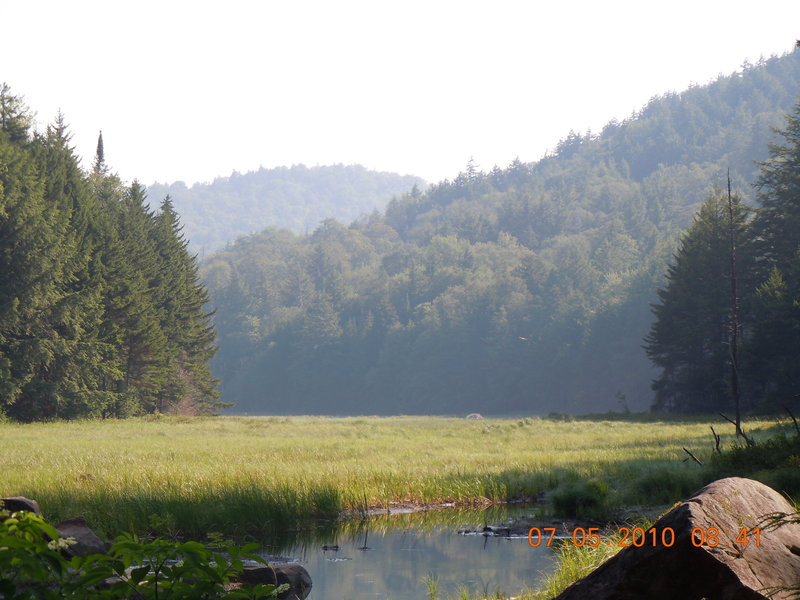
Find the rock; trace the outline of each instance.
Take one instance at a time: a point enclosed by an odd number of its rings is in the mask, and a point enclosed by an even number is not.
[[[287,564],[283,565],[272,565],[260,567],[246,568],[238,579],[239,583],[252,585],[259,584],[268,584],[276,585],[289,584],[289,589],[278,597],[284,600],[303,600],[309,595],[312,585],[310,576],[305,568],[298,564]]]
[[[489,526],[484,526],[481,533],[486,536],[491,536],[489,535],[498,536],[509,537],[511,534],[511,528],[508,526],[499,526],[487,525]]]
[[[102,541],[88,526],[83,517],[75,517],[64,521],[55,526],[58,532],[60,537],[65,538],[73,537],[77,543],[63,550],[67,556],[84,556],[90,554],[103,554],[108,551],[109,545]]]
[[[778,591],[770,595],[777,587],[800,584],[800,524],[793,524],[774,529],[765,529],[765,517],[777,513],[793,514],[795,510],[779,493],[756,481],[740,478],[728,478],[713,482],[660,518],[654,525],[657,543],[652,543],[652,533],[647,533],[642,547],[628,546],[588,575],[565,590],[555,600],[665,600],[706,598],[710,600],[788,600],[790,593]],[[661,541],[662,532],[666,531],[667,544],[670,538],[668,527],[674,532],[674,543],[667,548]],[[760,527],[760,545],[756,545],[755,527]],[[718,538],[709,538],[712,527],[719,531]],[[709,547],[708,539],[718,539],[717,547]],[[747,528],[747,545],[741,534]],[[699,546],[705,536],[707,543]]]
[[[26,511],[34,513],[39,516],[43,516],[41,510],[37,502],[34,500],[29,499],[22,496],[14,496],[16,497],[0,498],[0,502],[2,502],[4,508],[12,512],[22,511]]]

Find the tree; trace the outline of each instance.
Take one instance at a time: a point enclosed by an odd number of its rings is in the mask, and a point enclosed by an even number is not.
[[[151,233],[154,226],[154,216],[147,206],[144,188],[135,181],[124,193],[117,203],[111,206],[114,229],[110,238],[105,241],[107,249],[107,290],[105,295],[107,315],[116,332],[123,376],[117,383],[117,390],[140,410],[152,412],[158,408],[157,401],[158,395],[167,378],[167,366],[168,350],[166,336],[161,326],[155,291],[159,259]]]
[[[658,290],[658,303],[653,306],[655,320],[646,339],[645,349],[649,358],[663,372],[653,384],[656,395],[655,408],[687,412],[718,412],[731,408],[730,398],[731,282],[730,264],[731,230],[737,247],[743,246],[748,234],[748,212],[736,196],[731,197],[730,210],[727,196],[717,189],[702,205],[692,225],[684,235],[666,275],[666,286]]]
[[[759,253],[766,259],[764,271],[766,275],[774,265],[783,270],[788,265],[797,260],[800,243],[800,103],[798,103],[791,114],[786,117],[786,128],[777,131],[783,137],[783,143],[770,143],[769,159],[761,164],[761,172],[756,184],[759,191],[760,208],[754,223],[754,228],[759,241]],[[794,291],[800,291],[800,282],[796,282]]]
[[[767,411],[783,411],[784,406],[797,405],[797,391],[800,387],[800,352],[797,348],[800,341],[800,305],[790,293],[787,279],[778,268],[774,266],[766,279],[756,290],[753,305],[753,323],[751,333],[744,348],[744,359],[747,366],[747,381],[759,401],[758,408]]]
[[[107,170],[105,160],[104,145],[102,131],[100,131],[97,143],[95,159],[93,165],[93,173],[104,174]]]
[[[217,382],[212,376],[208,365],[216,350],[214,329],[210,321],[212,314],[203,310],[208,301],[207,291],[200,281],[195,257],[189,254],[178,216],[173,207],[171,200],[168,195],[163,201],[152,232],[155,247],[160,259],[153,295],[154,300],[159,309],[161,330],[165,333],[168,346],[168,376],[158,395],[158,410],[163,411],[169,409],[197,413],[214,412],[222,406],[217,402],[219,395],[215,388]]]
[[[5,135],[9,142],[17,144],[27,141],[28,139],[32,118],[21,96],[12,94],[10,88],[5,82],[0,85],[0,132]]]
[[[29,133],[29,115],[21,101],[4,84],[0,89],[0,415],[23,421],[47,419],[129,415],[190,405],[192,412],[212,412],[220,407],[208,363],[214,352],[214,332],[204,307],[208,300],[205,288],[200,284],[194,257],[188,254],[178,219],[168,198],[157,217],[147,207],[144,188],[136,182],[126,188],[116,176],[106,172],[101,134],[92,173],[82,172],[62,114],[42,133]]]
[[[99,416],[111,398],[99,387],[103,377],[117,375],[111,355],[114,349],[100,334],[103,318],[101,280],[95,267],[97,206],[93,202],[73,151],[64,118],[60,114],[46,132],[13,142],[0,136],[0,161],[6,167],[0,177],[0,292],[0,366],[2,370],[2,410],[18,420]]]
[[[52,242],[52,230],[45,216],[44,187],[33,159],[28,149],[27,131],[24,136],[9,134],[9,121],[5,115],[5,106],[9,103],[7,86],[0,88],[3,115],[0,119],[0,183],[0,376],[0,411],[6,413],[13,410],[24,389],[33,379],[51,353],[47,340],[41,338],[42,329],[42,314],[52,302],[53,254],[47,246]]]
[[[760,260],[759,286],[756,294],[753,337],[748,346],[748,356],[754,370],[752,377],[755,388],[764,395],[764,406],[775,410],[786,404],[797,404],[797,395],[800,390],[800,330],[800,213],[800,102],[787,117],[785,129],[777,131],[783,139],[781,143],[770,143],[770,158],[761,164],[761,173],[757,183],[760,205],[754,224]]]

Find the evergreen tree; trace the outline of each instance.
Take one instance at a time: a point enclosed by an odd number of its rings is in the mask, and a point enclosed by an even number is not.
[[[9,415],[24,421],[47,418],[65,418],[100,414],[105,399],[96,393],[99,376],[107,366],[106,359],[110,350],[97,336],[102,315],[98,291],[93,287],[90,274],[92,206],[77,159],[74,155],[63,118],[59,115],[54,125],[48,127],[46,134],[23,139],[19,135],[0,138],[0,162],[7,167],[2,172],[0,234],[3,260],[0,311],[0,360],[2,367],[2,401]]]
[[[684,235],[666,275],[666,286],[658,291],[659,302],[653,306],[655,320],[645,341],[647,355],[663,372],[653,384],[656,395],[654,408],[687,412],[718,412],[732,409],[729,390],[731,313],[730,298],[730,224],[727,196],[718,190],[702,205],[692,225]],[[733,202],[733,221],[737,247],[741,248],[747,238],[747,210],[734,195]],[[748,269],[743,264],[742,273]]]
[[[207,291],[200,281],[195,257],[189,254],[186,241],[181,232],[182,228],[169,196],[162,202],[160,212],[156,217],[153,238],[160,260],[153,297],[160,310],[161,328],[165,333],[169,349],[168,356],[168,377],[159,394],[158,409],[162,411],[170,409],[196,413],[214,412],[222,406],[218,401],[219,395],[215,388],[217,381],[212,377],[208,365],[215,352],[215,334],[210,320],[212,315],[203,309],[208,302]]]
[[[32,118],[29,111],[25,105],[22,97],[12,94],[10,88],[5,82],[0,85],[0,130],[9,142],[17,144],[28,141],[29,134]]]
[[[93,165],[93,173],[104,174],[107,170],[105,159],[104,145],[102,131],[100,131],[98,138],[95,157]]]
[[[800,305],[790,292],[787,280],[776,266],[764,282],[757,288],[753,304],[754,319],[751,333],[744,348],[747,382],[757,400],[757,409],[764,411],[781,412],[784,406],[798,406],[797,391],[800,387],[800,366],[798,346],[800,342]]]
[[[199,281],[195,258],[188,254],[175,211],[167,198],[157,216],[148,209],[143,186],[135,182],[126,189],[117,176],[107,173],[101,134],[92,173],[82,173],[62,115],[43,133],[30,134],[28,113],[21,101],[4,84],[0,89],[0,415],[23,421],[60,418],[123,416],[145,412],[185,409],[194,412],[215,412],[220,406],[208,363],[214,352],[214,333],[204,308],[208,296]]]
[[[34,145],[41,173],[45,174],[45,198],[51,212],[58,210],[69,219],[62,219],[63,228],[59,233],[55,249],[62,257],[63,265],[56,282],[59,297],[49,316],[51,336],[59,340],[60,350],[45,379],[56,382],[60,408],[56,416],[61,418],[101,416],[113,401],[113,396],[101,387],[104,378],[118,376],[113,360],[114,346],[101,336],[103,321],[102,295],[103,283],[95,258],[99,247],[96,232],[99,211],[90,194],[73,148],[69,145],[70,137],[62,115],[58,115],[54,124],[48,127],[46,136],[38,136]],[[58,222],[53,216],[50,221]]]
[[[754,227],[760,241],[759,252],[766,260],[766,274],[775,266],[783,270],[788,265],[797,260],[800,249],[800,103],[798,103],[791,114],[787,116],[785,128],[779,131],[784,143],[770,143],[770,158],[761,164],[761,171],[757,183],[759,191],[760,210],[754,223]],[[794,282],[793,293],[800,291],[800,282]]]
[[[144,189],[135,182],[116,199],[105,199],[111,227],[103,241],[104,252],[103,265],[105,276],[104,305],[107,336],[114,340],[121,377],[110,384],[119,395],[114,412],[116,416],[125,416],[130,412],[153,412],[157,406],[157,396],[165,379],[167,350],[166,337],[161,329],[158,311],[154,303],[153,288],[159,261],[151,235],[154,219],[146,204]]]
[[[0,400],[3,412],[13,411],[25,388],[48,361],[52,351],[47,341],[40,338],[41,328],[39,315],[51,303],[52,289],[52,262],[55,257],[47,249],[47,244],[52,243],[51,232],[45,217],[44,188],[27,146],[27,129],[22,136],[17,126],[5,116],[0,121],[0,237]],[[3,105],[9,104],[8,91],[5,85],[1,90]]]
[[[800,391],[800,287],[800,102],[787,117],[785,128],[779,131],[783,142],[770,144],[770,157],[764,163],[757,183],[760,205],[754,224],[758,245],[761,284],[756,294],[753,335],[747,346],[747,355],[754,371],[751,376],[755,389],[763,395],[764,407],[779,411],[783,405],[797,405]]]

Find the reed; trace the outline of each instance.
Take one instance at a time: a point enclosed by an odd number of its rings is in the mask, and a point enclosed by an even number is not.
[[[431,504],[449,502],[465,505],[536,497],[583,478],[602,482],[608,492],[602,506],[610,510],[623,504],[673,501],[680,492],[701,482],[698,465],[685,463],[684,445],[703,458],[711,454],[713,443],[708,424],[723,432],[725,425],[711,420],[639,422],[635,420],[539,418],[469,420],[439,417],[341,418],[307,417],[164,417],[143,419],[0,425],[4,462],[0,495],[24,495],[38,500],[51,522],[81,514],[97,529],[110,537],[124,531],[193,536],[215,530],[230,535],[261,535],[283,529],[302,529],[319,519],[333,519],[347,511],[359,512],[399,504]],[[753,436],[771,423],[749,423]],[[666,478],[670,485],[659,485]]]

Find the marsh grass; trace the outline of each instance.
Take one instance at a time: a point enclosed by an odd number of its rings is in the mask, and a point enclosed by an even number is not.
[[[531,499],[581,480],[595,480],[603,491],[603,511],[620,505],[675,501],[684,490],[698,487],[704,477],[696,465],[684,463],[684,446],[706,459],[714,446],[708,424],[723,432],[726,425],[712,420],[658,421],[645,423],[634,420],[547,418],[469,420],[433,417],[349,418],[297,417],[227,417],[205,418],[165,418],[31,424],[0,424],[4,466],[0,495],[24,495],[38,500],[51,521],[82,514],[97,529],[109,536],[128,531],[186,536],[218,531],[228,535],[259,536],[281,530],[305,529],[321,519],[335,519],[345,511],[364,514],[369,508],[451,502],[467,506],[510,499]],[[752,436],[772,423],[749,423]]]

